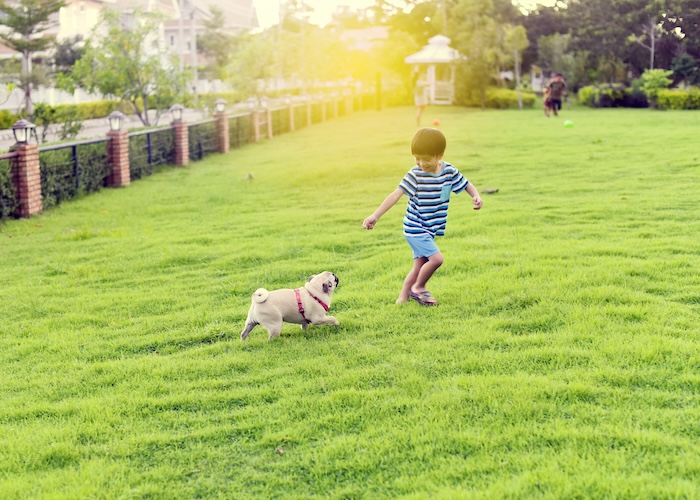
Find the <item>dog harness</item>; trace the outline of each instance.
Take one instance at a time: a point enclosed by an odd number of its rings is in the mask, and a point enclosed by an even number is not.
[[[299,311],[303,318],[306,323],[310,323],[310,321],[306,318],[304,309],[302,303],[300,294],[300,290],[298,288],[294,290],[296,297]],[[329,311],[329,306],[322,301],[318,298],[309,292],[312,298],[313,298],[323,307],[325,311]]]

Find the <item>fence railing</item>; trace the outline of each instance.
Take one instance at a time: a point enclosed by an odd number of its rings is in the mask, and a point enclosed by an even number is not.
[[[234,115],[218,114],[215,118],[190,124],[175,121],[171,126],[136,132],[110,132],[106,138],[42,147],[22,143],[15,151],[0,156],[0,221],[10,217],[24,217],[84,194],[95,192],[107,186],[118,187],[152,174],[155,168],[162,165],[185,165],[217,152],[223,153],[231,149],[289,132],[347,114],[354,110],[375,109],[375,99],[373,95],[344,96],[312,101],[299,101],[270,109],[256,108],[247,113],[239,113]],[[40,201],[36,195],[40,190]]]

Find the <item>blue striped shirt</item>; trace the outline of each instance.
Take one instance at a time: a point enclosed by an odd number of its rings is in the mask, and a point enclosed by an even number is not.
[[[451,192],[458,193],[466,189],[469,182],[453,165],[443,161],[443,168],[439,173],[435,174],[423,171],[420,167],[414,166],[403,178],[398,187],[409,197],[406,214],[403,221],[404,234],[408,236],[426,234],[433,236],[439,236],[444,235]]]

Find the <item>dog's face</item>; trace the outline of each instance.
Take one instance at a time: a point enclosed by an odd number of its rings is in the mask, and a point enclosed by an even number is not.
[[[325,294],[331,295],[340,282],[337,276],[331,272],[325,271],[319,274],[310,276],[307,281],[307,286],[311,286],[320,293],[321,291]]]

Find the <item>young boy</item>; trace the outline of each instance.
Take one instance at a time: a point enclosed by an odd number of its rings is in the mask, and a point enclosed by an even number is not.
[[[416,164],[404,177],[399,185],[363,223],[364,228],[371,229],[375,226],[379,218],[398,202],[405,193],[409,198],[406,212],[403,222],[404,234],[413,251],[413,266],[405,279],[402,289],[396,303],[405,302],[410,298],[425,306],[434,306],[438,303],[426,287],[427,282],[445,260],[434,240],[435,236],[443,236],[445,230],[450,194],[465,191],[472,197],[475,210],[479,210],[483,203],[476,188],[452,165],[442,160],[446,146],[445,136],[439,130],[432,128],[422,128],[417,131],[413,138],[411,148]]]

